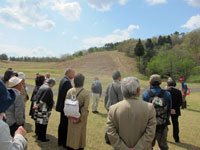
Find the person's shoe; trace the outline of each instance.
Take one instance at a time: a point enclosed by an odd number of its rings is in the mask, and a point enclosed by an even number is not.
[[[176,144],[177,143],[180,143],[180,140],[179,139],[175,139]]]
[[[92,113],[96,114],[96,111],[92,111]]]
[[[47,139],[44,139],[39,141],[43,142],[49,142],[51,140]]]
[[[100,112],[96,111],[94,112],[98,114]]]

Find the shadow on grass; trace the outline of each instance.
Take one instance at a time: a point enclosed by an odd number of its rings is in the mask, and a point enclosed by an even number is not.
[[[190,109],[192,108],[187,108],[186,110],[195,112],[200,113],[200,110]]]
[[[100,111],[97,115],[101,116],[103,118],[107,118],[107,112],[106,114],[104,113],[100,113]]]
[[[180,141],[180,143],[176,143],[169,141],[168,142],[168,143],[181,147],[186,149],[187,150],[200,150],[200,147],[193,145],[185,143],[181,143]]]
[[[28,123],[25,124],[25,128],[27,132],[28,133],[33,132],[32,128],[32,124]]]
[[[35,141],[37,144],[41,149],[42,150],[55,150],[53,149],[58,150],[63,150],[63,148],[62,147],[58,147],[57,140],[58,139],[54,136],[48,134],[47,133],[46,138],[51,140],[48,142],[41,142],[37,140]],[[36,139],[36,136],[35,137]]]

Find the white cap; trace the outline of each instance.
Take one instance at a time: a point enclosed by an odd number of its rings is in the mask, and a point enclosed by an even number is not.
[[[22,72],[18,72],[18,78],[26,80],[25,79],[25,74]]]
[[[10,88],[15,86],[19,84],[19,83],[23,80],[19,78],[15,76],[10,79],[9,80],[9,86]]]

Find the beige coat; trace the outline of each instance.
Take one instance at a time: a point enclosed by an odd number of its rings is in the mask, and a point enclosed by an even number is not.
[[[78,96],[77,99],[78,99],[81,110],[81,114],[80,121],[79,123],[75,124],[69,119],[68,120],[68,129],[67,142],[67,146],[68,146],[74,149],[84,148],[86,145],[86,135],[87,119],[89,111],[88,109],[89,105],[89,92],[87,92],[84,88]],[[72,89],[72,93],[76,95],[80,90],[82,88],[73,88],[68,91],[66,98],[70,98],[71,96],[71,91]]]
[[[108,116],[107,125],[107,133],[114,150],[128,150],[128,148],[135,148],[135,150],[150,150],[152,149],[151,145],[155,135],[156,123],[156,115],[155,110],[152,104],[142,101],[137,98],[133,98],[133,99],[124,100],[116,104],[111,106],[110,109]]]

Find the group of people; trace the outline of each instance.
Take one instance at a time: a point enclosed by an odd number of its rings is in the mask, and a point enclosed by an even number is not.
[[[139,100],[140,92],[140,84],[138,79],[134,77],[130,77],[124,78],[121,83],[121,75],[119,71],[114,71],[112,75],[113,81],[107,87],[105,94],[104,105],[108,113],[106,135],[111,146],[116,150],[135,150],[139,149],[148,150],[152,149],[157,141],[161,150],[168,150],[167,140],[168,126],[170,123],[170,115],[173,126],[173,135],[175,142],[180,142],[179,135],[179,125],[178,118],[180,115],[180,106],[185,104],[183,103],[187,94],[187,87],[182,77],[180,80],[183,89],[181,92],[179,89],[175,88],[176,84],[175,80],[171,79],[167,81],[167,88],[163,90],[160,86],[162,82],[161,77],[156,74],[151,76],[149,81],[150,85],[150,90],[145,91],[142,96],[143,100]],[[86,145],[86,135],[87,121],[89,110],[90,93],[84,89],[84,84],[85,78],[83,74],[75,74],[75,70],[69,67],[65,72],[63,77],[60,82],[58,92],[58,96],[56,105],[56,109],[60,114],[60,120],[58,128],[58,145],[68,150],[83,150]],[[23,150],[26,148],[27,142],[24,137],[26,133],[25,129],[23,127],[25,123],[25,102],[29,99],[25,82],[25,74],[21,72],[17,73],[11,69],[6,70],[2,81],[0,81],[0,145],[4,145],[4,149],[13,150],[11,149]],[[38,73],[37,72],[35,80],[35,86],[31,98],[30,116],[35,122],[35,133],[39,142],[47,142],[50,140],[46,138],[47,127],[51,111],[54,105],[53,93],[52,88],[56,83],[55,79],[50,78],[50,73],[46,73],[46,77]],[[102,86],[98,77],[95,77],[94,81],[91,86],[92,96],[92,111],[94,114],[98,114],[98,105],[100,98],[102,95]],[[79,118],[65,115],[64,109],[66,100],[71,98],[75,94],[78,101],[80,116]]]

